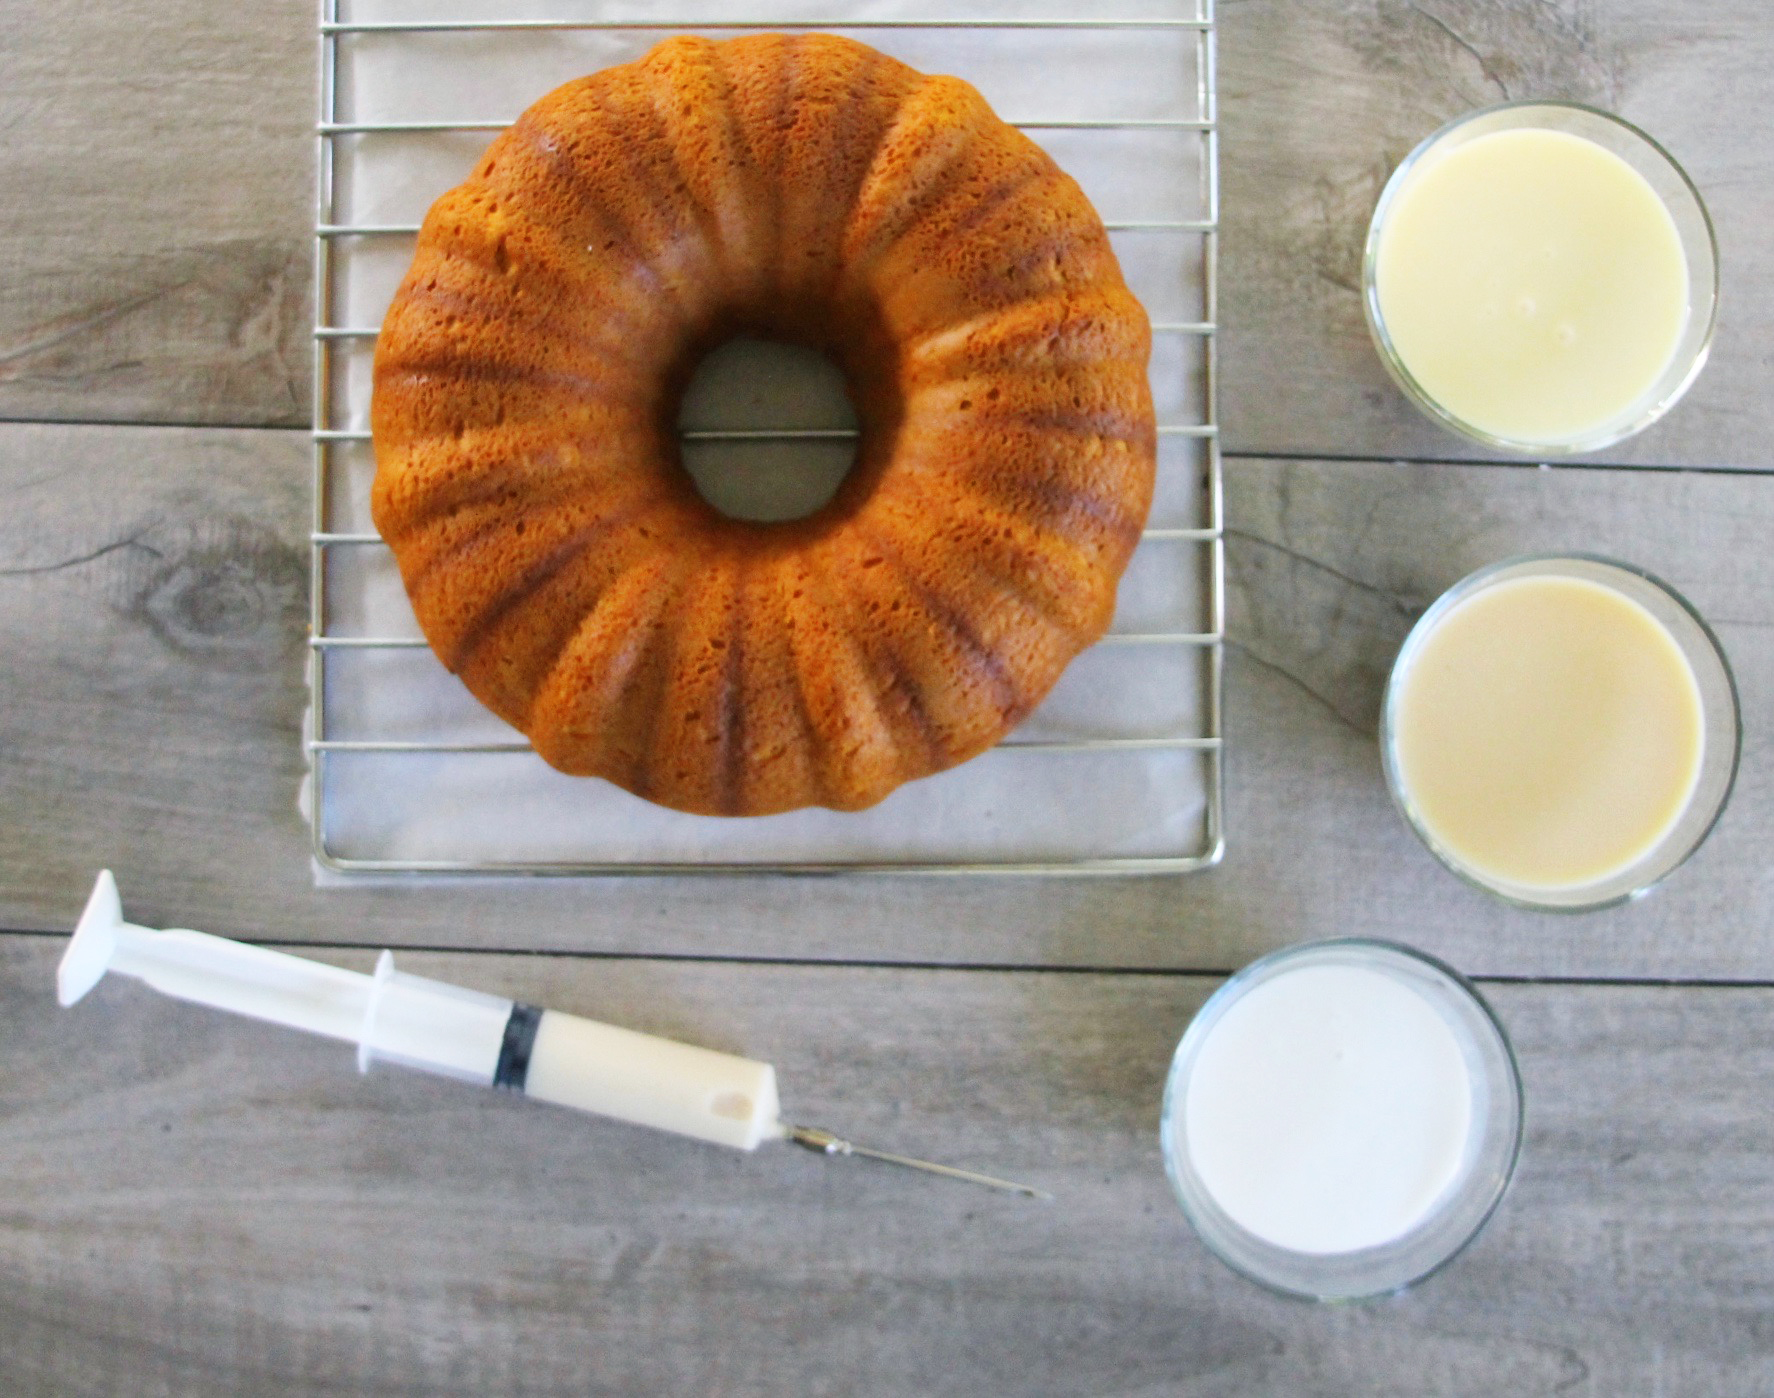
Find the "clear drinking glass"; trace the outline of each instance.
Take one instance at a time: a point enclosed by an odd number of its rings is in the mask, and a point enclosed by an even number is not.
[[[1385,778],[1395,804],[1415,833],[1444,866],[1470,884],[1518,906],[1550,911],[1585,911],[1618,904],[1645,894],[1692,855],[1712,830],[1728,804],[1741,756],[1741,718],[1734,676],[1722,646],[1697,610],[1668,583],[1632,565],[1598,556],[1576,554],[1509,558],[1474,572],[1441,595],[1409,633],[1391,671],[1382,707],[1380,743]],[[1465,863],[1442,842],[1423,819],[1401,774],[1396,732],[1399,695],[1413,661],[1442,618],[1473,595],[1499,584],[1528,578],[1571,578],[1603,585],[1644,607],[1672,638],[1691,669],[1699,689],[1703,742],[1699,779],[1681,815],[1659,841],[1630,864],[1592,883],[1559,889],[1518,884]]]
[[[1363,262],[1363,302],[1368,324],[1383,365],[1406,396],[1431,418],[1480,445],[1548,458],[1597,451],[1647,428],[1679,400],[1705,365],[1716,323],[1719,284],[1717,245],[1712,223],[1697,189],[1677,161],[1645,132],[1611,114],[1578,103],[1525,101],[1502,104],[1458,117],[1424,140],[1402,161],[1384,186],[1370,223]],[[1689,317],[1673,356],[1654,385],[1622,414],[1580,437],[1554,441],[1524,441],[1498,436],[1460,418],[1436,400],[1414,377],[1394,347],[1381,311],[1376,282],[1378,252],[1387,217],[1415,173],[1433,159],[1482,136],[1522,129],[1561,131],[1588,139],[1623,159],[1650,184],[1670,214],[1679,237],[1688,272]]]
[[[1519,1070],[1506,1032],[1475,988],[1453,968],[1414,949],[1381,940],[1345,938],[1303,943],[1263,957],[1230,978],[1205,1004],[1182,1037],[1167,1078],[1159,1132],[1166,1169],[1184,1214],[1207,1247],[1232,1269],[1277,1292],[1322,1301],[1347,1301],[1394,1293],[1449,1263],[1478,1233],[1497,1208],[1513,1175],[1523,1132],[1523,1097]],[[1188,1100],[1196,1061],[1221,1018],[1250,991],[1283,973],[1322,965],[1352,967],[1380,973],[1419,995],[1442,1019],[1461,1048],[1471,1095],[1470,1127],[1456,1175],[1421,1219],[1404,1233],[1381,1244],[1349,1252],[1309,1253],[1282,1247],[1243,1228],[1216,1202],[1194,1167],[1188,1132]]]

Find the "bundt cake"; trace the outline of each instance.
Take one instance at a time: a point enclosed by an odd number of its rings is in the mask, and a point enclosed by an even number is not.
[[[565,85],[534,104],[430,210],[378,340],[373,371],[374,521],[395,554],[421,628],[443,662],[559,770],[604,777],[651,801],[698,814],[764,814],[813,805],[855,810],[991,747],[1044,697],[1075,653],[1101,636],[1151,501],[1155,455],[1148,318],[1126,287],[1102,224],[1075,182],[961,80],[923,75],[853,40],[812,35],[669,39],[637,61]],[[692,369],[712,347],[740,335],[814,345],[841,367],[862,428],[855,463],[831,502],[806,519],[762,524],[725,517],[703,501],[680,462],[674,416]]]

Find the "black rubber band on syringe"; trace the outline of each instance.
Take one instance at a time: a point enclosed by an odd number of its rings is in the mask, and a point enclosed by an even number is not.
[[[522,1092],[525,1086],[536,1034],[544,1011],[541,1007],[515,1002],[505,1028],[492,1086]]]

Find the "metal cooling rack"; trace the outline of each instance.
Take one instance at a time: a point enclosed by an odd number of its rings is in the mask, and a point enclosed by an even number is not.
[[[1224,533],[1222,468],[1217,419],[1218,151],[1214,0],[1195,0],[1193,16],[1153,18],[1014,18],[846,19],[839,15],[794,21],[541,19],[352,21],[341,17],[340,0],[321,0],[315,283],[318,310],[313,353],[313,484],[309,757],[312,771],[311,812],[314,857],[323,868],[344,873],[583,875],[765,872],[1116,874],[1183,873],[1217,865],[1224,854]],[[1159,423],[1159,436],[1200,439],[1203,444],[1207,523],[1195,528],[1147,528],[1140,548],[1191,547],[1205,551],[1208,629],[1113,633],[1096,644],[1198,648],[1207,660],[1206,721],[1197,735],[1169,737],[1107,737],[1063,742],[1008,738],[1001,745],[1038,762],[1048,753],[1171,749],[1199,751],[1206,774],[1206,801],[1200,846],[1171,855],[1023,861],[957,859],[698,862],[622,861],[475,862],[441,859],[367,859],[339,855],[328,844],[325,792],[329,759],[335,754],[372,752],[430,754],[530,751],[520,734],[501,742],[450,743],[329,737],[325,689],[328,655],[342,649],[424,649],[424,639],[327,634],[328,561],[340,549],[385,548],[377,534],[334,531],[330,517],[332,455],[342,444],[368,442],[370,434],[334,426],[334,347],[342,342],[373,342],[377,326],[335,324],[335,246],[344,239],[395,239],[416,236],[418,224],[339,222],[334,147],[339,137],[372,134],[499,131],[511,120],[340,121],[340,49],[356,35],[577,31],[728,34],[746,32],[957,30],[1183,31],[1194,37],[1196,84],[1193,117],[1051,120],[1025,117],[1010,123],[1026,130],[1175,130],[1199,134],[1202,219],[1105,221],[1107,229],[1200,237],[1203,320],[1152,323],[1155,335],[1193,336],[1201,343],[1199,420]],[[684,442],[836,440],[856,437],[850,429],[686,430]]]

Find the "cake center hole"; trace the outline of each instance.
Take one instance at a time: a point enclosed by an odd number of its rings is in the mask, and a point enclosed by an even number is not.
[[[778,342],[738,338],[714,350],[698,365],[685,391],[677,422],[682,433],[854,432],[857,424],[840,369],[816,349]],[[855,460],[855,436],[785,437],[687,439],[682,443],[682,460],[702,498],[729,518],[765,522],[799,519],[812,515],[832,499]]]

